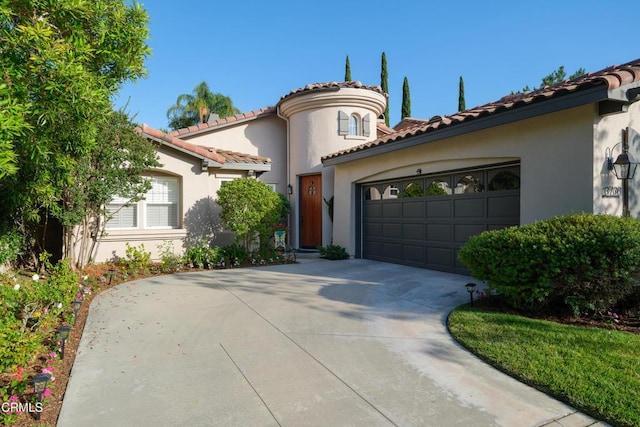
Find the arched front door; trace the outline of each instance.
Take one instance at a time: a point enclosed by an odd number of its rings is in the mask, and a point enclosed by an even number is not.
[[[316,248],[322,244],[322,179],[321,175],[300,176],[300,247],[305,248]]]

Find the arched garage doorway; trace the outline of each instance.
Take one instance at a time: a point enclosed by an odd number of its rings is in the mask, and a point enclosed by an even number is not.
[[[362,257],[370,259],[463,274],[469,273],[456,257],[460,247],[472,236],[487,230],[492,230],[520,224],[520,165],[508,165],[455,171],[434,175],[402,178],[395,180],[362,184]]]

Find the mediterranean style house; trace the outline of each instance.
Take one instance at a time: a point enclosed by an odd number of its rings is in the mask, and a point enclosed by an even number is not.
[[[124,253],[125,243],[141,244],[157,256],[157,246],[170,240],[178,250],[191,242],[204,239],[212,244],[230,244],[234,237],[219,227],[216,192],[225,181],[252,176],[289,197],[292,205],[289,242],[295,248],[311,248],[332,243],[344,246],[352,256],[461,273],[466,273],[455,255],[468,238],[482,231],[523,224],[571,212],[622,214],[626,203],[631,216],[640,217],[637,179],[621,180],[616,177],[614,164],[628,145],[629,159],[640,158],[640,59],[530,92],[509,95],[497,101],[453,114],[429,119],[405,119],[391,129],[380,122],[388,97],[380,88],[351,81],[308,85],[283,96],[275,106],[223,119],[211,118],[207,123],[167,133],[142,125],[139,132],[158,143],[161,168],[148,172],[153,185],[145,200],[120,210],[107,226],[108,235],[101,240],[95,259],[99,262]],[[114,200],[109,208],[115,211],[124,201]]]

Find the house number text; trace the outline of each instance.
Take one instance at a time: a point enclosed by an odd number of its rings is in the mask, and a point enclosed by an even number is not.
[[[619,198],[621,194],[623,188],[619,187],[611,186],[606,186],[604,187],[603,188],[603,193],[602,197],[605,198]]]

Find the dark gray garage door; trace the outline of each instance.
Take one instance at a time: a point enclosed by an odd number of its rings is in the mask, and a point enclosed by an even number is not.
[[[520,166],[511,166],[461,171],[436,176],[414,177],[363,185],[362,233],[363,241],[362,254],[364,258],[465,274],[469,273],[457,258],[458,249],[472,236],[487,230],[498,229],[519,224],[520,212]]]

